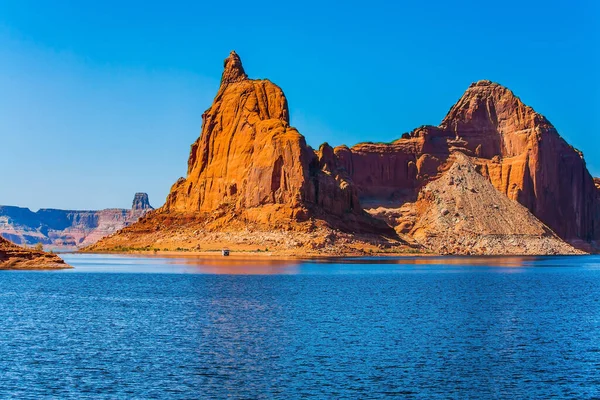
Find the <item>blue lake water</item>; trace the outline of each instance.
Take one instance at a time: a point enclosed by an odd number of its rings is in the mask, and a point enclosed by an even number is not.
[[[582,398],[600,397],[600,257],[487,258],[453,258],[431,257],[302,261],[226,258],[155,258],[65,254],[64,258],[76,268],[68,271],[8,271],[0,273],[0,398],[340,398],[363,399],[396,396],[404,398],[547,398],[551,396]]]

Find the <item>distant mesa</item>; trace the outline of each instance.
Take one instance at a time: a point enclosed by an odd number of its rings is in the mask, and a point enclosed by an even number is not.
[[[27,208],[12,206],[0,206],[0,236],[20,245],[29,246],[41,243],[49,248],[58,249],[74,249],[92,244],[103,237],[111,234],[126,226],[130,225],[153,209],[146,193],[136,193],[133,202],[131,209],[109,209],[94,211],[43,209],[33,212]]]
[[[507,88],[490,81],[478,81],[470,86],[438,126],[422,126],[389,144],[362,143],[352,147],[321,145],[317,151],[307,145],[304,137],[290,125],[288,103],[282,90],[270,81],[249,79],[237,54],[233,51],[225,61],[220,87],[212,105],[203,115],[201,135],[191,147],[186,178],[181,178],[173,185],[164,206],[133,224],[89,247],[92,252],[118,248],[217,249],[226,244],[231,250],[252,250],[267,248],[290,254],[340,254],[418,251],[466,254],[472,252],[479,254],[565,254],[579,252],[564,241],[589,251],[594,250],[600,239],[600,202],[597,183],[588,172],[582,154],[564,141],[546,118],[525,104]],[[449,175],[466,165],[469,176],[460,176],[472,186],[460,192]],[[500,207],[477,207],[477,211],[464,209],[483,199]],[[441,193],[433,201],[433,190]]]

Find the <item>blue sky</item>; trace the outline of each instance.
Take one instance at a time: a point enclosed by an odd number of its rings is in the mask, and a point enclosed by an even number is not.
[[[584,152],[591,173],[600,176],[600,144],[599,7],[595,1],[484,1],[346,2],[309,1],[299,2],[155,2],[106,0],[101,2],[0,0],[0,171],[0,204],[77,209],[129,207],[135,191],[147,191],[154,206],[161,205],[175,179],[185,174],[190,144],[199,136],[202,112],[209,107],[218,87],[223,59],[235,48],[251,78],[269,78],[284,89],[291,109],[291,121],[314,148],[323,142],[351,145],[363,141],[390,141],[420,125],[438,123],[471,82],[487,78],[511,88],[522,100],[548,117],[567,141]]]

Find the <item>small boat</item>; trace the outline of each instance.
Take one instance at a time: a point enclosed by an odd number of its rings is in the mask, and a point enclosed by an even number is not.
[[[229,256],[230,254],[230,253],[229,249],[222,249],[222,256]]]

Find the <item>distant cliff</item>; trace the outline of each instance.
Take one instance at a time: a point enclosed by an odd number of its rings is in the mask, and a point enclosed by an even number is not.
[[[33,212],[27,208],[12,206],[0,206],[0,235],[14,243],[22,245],[33,245],[39,243],[51,248],[75,248],[92,244],[104,237],[111,234],[124,227],[131,225],[153,208],[150,204],[146,193],[136,193],[133,202],[131,209],[106,209],[97,211],[77,210],[41,209],[37,212]]]

